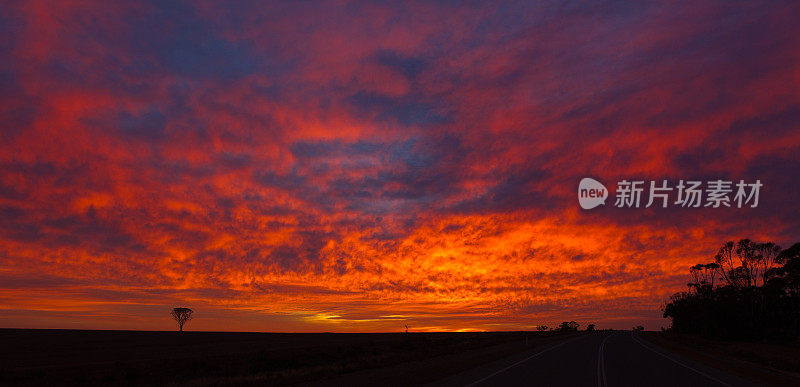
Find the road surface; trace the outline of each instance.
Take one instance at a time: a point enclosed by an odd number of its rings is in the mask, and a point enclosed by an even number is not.
[[[729,374],[691,361],[660,348],[638,337],[636,333],[629,331],[605,331],[576,337],[542,348],[520,359],[496,362],[489,366],[474,370],[435,384],[478,386],[596,386],[600,387],[631,386],[752,386],[753,384]]]

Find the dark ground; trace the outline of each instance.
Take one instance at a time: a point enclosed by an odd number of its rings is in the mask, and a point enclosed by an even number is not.
[[[800,342],[793,340],[779,340],[775,339],[761,340],[725,340],[668,332],[646,332],[643,337],[658,346],[686,357],[719,369],[725,370],[740,377],[756,381],[764,385],[789,385],[796,386],[800,385]]]
[[[412,379],[415,384],[428,382],[465,369],[476,363],[481,363],[561,339],[567,335],[556,333],[497,332],[493,333],[409,333],[343,334],[323,333],[313,334],[261,333],[107,331],[0,329],[0,385],[15,384],[103,385],[108,384],[231,384],[251,383],[287,384],[331,379],[351,372],[403,364],[423,364],[428,359],[451,355],[459,357],[444,367],[417,367]],[[524,342],[528,335],[528,347]]]
[[[757,385],[727,372],[711,368],[653,346],[639,337],[639,333],[628,331],[603,331],[567,340],[551,347],[546,347],[516,361],[499,361],[489,369],[473,371],[444,380],[440,385],[465,386],[678,386],[752,386]]]
[[[698,349],[653,332],[610,331],[565,333],[543,332],[322,334],[101,331],[0,329],[0,385],[278,385],[291,384],[320,385],[429,385],[460,386],[468,385],[671,386],[741,386],[757,384],[770,385],[800,385],[800,379],[795,375],[761,367],[748,362],[724,363],[722,354],[698,355]],[[781,346],[791,353],[793,346]]]

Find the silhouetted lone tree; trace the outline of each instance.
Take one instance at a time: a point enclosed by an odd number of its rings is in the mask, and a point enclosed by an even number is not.
[[[183,326],[187,321],[192,319],[193,310],[188,308],[179,307],[172,310],[171,315],[176,322],[178,323],[179,327],[179,331],[182,332],[183,330]]]
[[[588,325],[587,325],[585,330],[589,332],[594,331],[595,329],[595,324],[590,324]]]

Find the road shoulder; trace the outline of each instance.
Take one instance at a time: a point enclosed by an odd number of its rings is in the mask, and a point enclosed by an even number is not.
[[[702,350],[668,338],[657,332],[645,332],[638,337],[644,342],[657,348],[705,366],[720,370],[755,384],[775,386],[795,386],[800,385],[800,379],[799,375],[775,369],[736,358],[727,353],[711,352]]]

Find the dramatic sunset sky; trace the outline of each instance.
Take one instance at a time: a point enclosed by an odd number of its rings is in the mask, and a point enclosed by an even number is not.
[[[189,330],[306,331],[401,331],[405,323],[413,330],[516,330],[568,320],[616,328],[669,326],[658,308],[672,293],[686,289],[689,265],[710,261],[723,241],[745,237],[787,246],[800,240],[800,2],[669,1],[664,5],[596,1],[508,2],[244,2],[2,1],[0,7],[0,328],[175,329],[167,313],[176,305],[197,310]],[[578,181],[588,175],[613,187],[619,180],[762,180],[758,208],[613,208],[613,194],[606,206],[584,211],[577,204]]]

